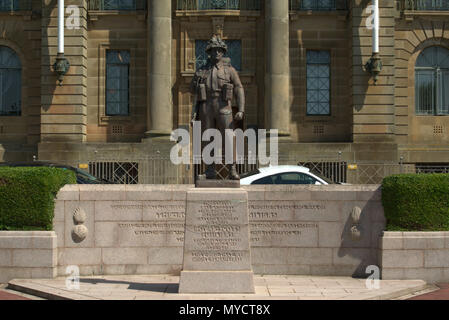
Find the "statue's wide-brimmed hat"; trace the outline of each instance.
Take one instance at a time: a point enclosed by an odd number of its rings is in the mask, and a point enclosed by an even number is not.
[[[213,36],[208,42],[206,49],[207,54],[212,48],[218,48],[222,49],[226,54],[227,50],[227,46],[224,42],[223,40],[216,36]]]

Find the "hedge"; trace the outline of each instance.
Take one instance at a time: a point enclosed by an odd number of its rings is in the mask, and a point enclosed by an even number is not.
[[[391,231],[449,231],[449,174],[402,174],[386,177],[382,183],[382,202],[387,222],[386,230]]]
[[[44,167],[0,167],[0,230],[52,230],[52,222],[54,215],[54,199],[58,191],[66,184],[76,184],[76,174],[70,170],[58,168]]]

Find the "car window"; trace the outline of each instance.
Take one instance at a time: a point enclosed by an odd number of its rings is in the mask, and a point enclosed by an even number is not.
[[[323,180],[329,184],[335,184],[337,183],[332,180],[324,176],[323,175],[316,172],[313,172],[314,175]]]
[[[245,173],[241,174],[240,177],[242,179],[258,174],[260,174],[260,171],[258,169]]]
[[[75,169],[76,171],[77,176],[79,176],[83,178],[84,180],[89,181],[98,181],[100,180],[96,177],[84,171],[77,169]]]
[[[274,184],[274,176],[266,176],[268,177],[264,177],[260,179],[254,181],[250,184]]]
[[[283,173],[275,175],[275,184],[315,184],[318,180],[305,173],[291,172],[287,172],[289,173]]]

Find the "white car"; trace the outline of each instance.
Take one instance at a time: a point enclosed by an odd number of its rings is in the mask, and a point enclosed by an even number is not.
[[[335,183],[326,178],[310,172],[310,169],[302,166],[286,165],[281,166],[275,166],[263,167],[241,175],[240,183],[241,185],[274,184],[305,184],[324,185],[333,184]]]

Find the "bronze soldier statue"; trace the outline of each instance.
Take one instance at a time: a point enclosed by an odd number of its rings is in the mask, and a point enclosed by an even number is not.
[[[193,99],[192,122],[199,119],[201,123],[202,132],[213,127],[219,129],[222,136],[222,148],[226,153],[225,146],[225,139],[233,139],[235,136],[225,136],[225,129],[235,129],[235,121],[242,121],[244,114],[244,107],[245,101],[244,94],[244,90],[237,72],[232,66],[229,58],[223,57],[227,50],[227,46],[218,36],[214,36],[209,41],[206,49],[209,59],[206,65],[196,72],[191,84],[191,91],[193,95]],[[239,180],[240,178],[237,172],[235,162],[235,155],[234,153],[233,162],[228,168],[229,172],[228,179],[235,180]],[[207,179],[216,179],[215,164],[211,164],[206,167],[205,175]],[[238,111],[233,119],[231,101],[234,95],[235,95],[238,106]]]

